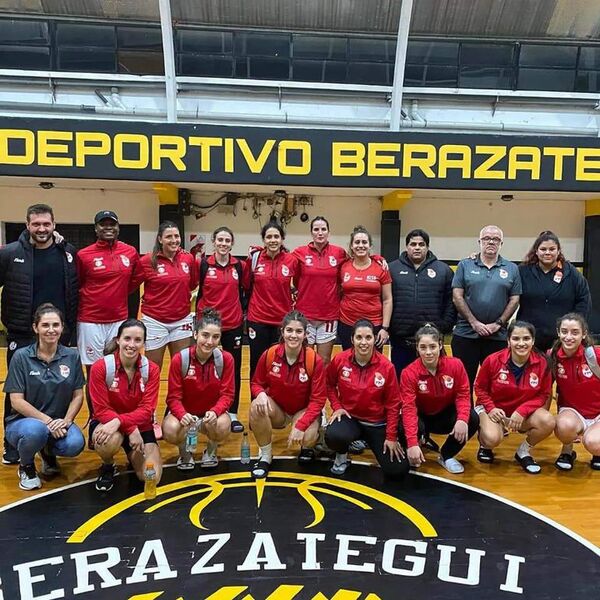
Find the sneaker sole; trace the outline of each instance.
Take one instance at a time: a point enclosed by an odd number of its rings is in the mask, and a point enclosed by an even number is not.
[[[114,484],[109,487],[99,487],[96,483],[95,488],[96,490],[100,492],[107,492],[113,489],[114,485]]]
[[[34,486],[29,487],[23,486],[20,482],[19,484],[19,488],[22,490],[27,491],[31,491],[36,489],[40,489],[42,488],[42,484]]]

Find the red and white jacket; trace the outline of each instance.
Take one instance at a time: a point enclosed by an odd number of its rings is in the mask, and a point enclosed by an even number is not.
[[[600,415],[600,380],[591,370],[584,355],[584,349],[581,345],[573,356],[567,357],[562,348],[558,349],[557,356],[556,381],[558,394],[557,404],[559,408],[567,407],[575,409],[586,419],[594,419]],[[600,363],[600,347],[594,347],[598,362]]]
[[[252,258],[247,258],[247,267],[245,274],[244,288],[251,291],[248,309],[248,321],[271,325],[280,325],[284,317],[292,308],[293,303],[292,294],[292,282],[298,274],[298,259],[292,254],[283,250],[271,259],[263,248],[252,271]]]
[[[223,351],[223,369],[220,379],[217,373],[212,355],[203,365],[197,358],[195,345],[183,350],[175,355],[170,364],[168,380],[168,391],[166,401],[171,413],[179,420],[187,413],[198,416],[202,416],[208,411],[214,411],[218,417],[227,411],[233,402],[235,389],[234,376],[234,359],[229,352]],[[182,352],[189,352],[189,366],[186,376],[182,374]]]
[[[184,249],[179,249],[171,260],[159,253],[157,257],[157,268],[153,269],[151,252],[141,258],[133,279],[133,286],[138,287],[143,281],[144,285],[144,294],[142,300],[142,313],[162,323],[172,323],[183,319],[190,314],[191,300],[191,292],[198,286],[198,271],[194,257]]]
[[[327,369],[327,395],[333,410],[344,409],[355,419],[366,422],[386,424],[386,440],[396,441],[401,405],[401,398],[395,370],[391,362],[384,356],[375,350],[368,365],[361,366],[355,361],[353,348],[336,354]]]
[[[295,281],[298,295],[295,307],[310,320],[327,321],[337,320],[339,315],[340,295],[339,270],[341,266],[347,259],[346,252],[343,248],[327,243],[320,252],[315,246],[313,241],[308,244],[294,249],[293,254],[299,261],[298,275]]]
[[[76,260],[79,283],[79,298],[78,321],[89,323],[109,323],[125,320],[128,314],[128,296],[135,288],[133,281],[133,275],[138,266],[139,256],[135,248],[118,240],[111,244],[100,240],[84,248],[77,253]]]
[[[400,384],[402,403],[402,420],[405,431],[408,447],[418,445],[418,418],[420,414],[429,415],[435,415],[452,405],[456,407],[457,419],[468,423],[471,408],[469,380],[462,361],[455,357],[440,356],[435,376],[430,373],[419,358],[406,367],[401,373]]]
[[[508,364],[511,356],[509,348],[492,354],[485,359],[477,375],[474,387],[477,398],[477,405],[483,406],[487,414],[496,407],[503,410],[509,418],[515,410],[524,418],[528,417],[539,408],[543,407],[550,394],[552,382],[551,372],[544,356],[533,351],[518,384]]]
[[[106,384],[106,365],[104,359],[100,359],[93,364],[90,371],[88,386],[93,408],[93,418],[104,424],[115,418],[119,419],[121,423],[119,430],[125,435],[129,435],[137,428],[140,432],[152,430],[153,414],[157,405],[160,380],[160,369],[155,363],[149,361],[148,379],[145,384],[140,373],[141,356],[138,360],[137,367],[133,380],[129,382],[127,374],[121,364],[118,351],[115,351],[115,377],[109,390]]]
[[[267,368],[267,360],[268,350],[261,355],[251,382],[251,397],[255,398],[262,392],[267,393],[287,415],[293,415],[299,411],[306,408],[304,415],[297,421],[296,428],[304,432],[320,415],[326,399],[325,373],[322,360],[317,354],[315,358],[313,373],[310,377],[306,369],[306,351],[303,349],[294,364],[290,366],[285,356],[285,350],[284,343],[279,343],[276,349],[272,364]]]

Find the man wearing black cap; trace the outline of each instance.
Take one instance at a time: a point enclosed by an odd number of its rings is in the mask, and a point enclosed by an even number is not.
[[[128,298],[132,276],[138,264],[139,256],[135,248],[118,240],[119,230],[119,222],[115,211],[104,210],[97,213],[94,219],[97,242],[79,251],[77,255],[77,269],[79,277],[80,291],[77,327],[78,348],[83,365],[90,365],[102,357],[105,344],[116,335],[118,327],[128,316]]]

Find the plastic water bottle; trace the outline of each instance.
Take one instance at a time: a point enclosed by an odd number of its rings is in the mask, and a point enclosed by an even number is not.
[[[189,426],[186,437],[186,441],[185,448],[186,452],[192,454],[196,452],[198,441],[199,420],[194,420],[194,422]]]
[[[153,463],[149,462],[145,464],[144,477],[144,495],[145,499],[152,499],[156,498],[156,472]]]
[[[250,464],[250,446],[249,442],[248,433],[244,432],[242,438],[240,456],[241,464]]]

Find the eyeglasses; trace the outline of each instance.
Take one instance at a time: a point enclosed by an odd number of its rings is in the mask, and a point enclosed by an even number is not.
[[[489,237],[485,236],[487,237],[480,238],[480,241],[484,243],[489,243],[498,244],[502,243],[502,239],[498,237]]]

